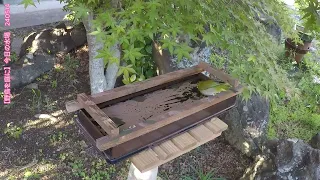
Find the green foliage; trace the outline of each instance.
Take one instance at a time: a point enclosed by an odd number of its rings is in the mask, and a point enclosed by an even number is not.
[[[15,125],[11,125],[14,123],[8,123],[6,128],[4,132],[6,134],[11,137],[18,139],[22,133],[22,128]]]
[[[280,91],[287,87],[291,87],[282,70],[276,63],[277,55],[279,53],[279,47],[275,46],[269,35],[266,33],[264,25],[257,21],[257,17],[264,14],[275,18],[281,24],[288,25],[281,28],[288,34],[292,33],[290,30],[292,26],[288,17],[289,12],[285,6],[276,0],[272,0],[265,4],[261,1],[249,0],[236,1],[232,3],[228,0],[215,1],[171,0],[159,0],[141,1],[121,0],[122,9],[112,8],[112,3],[102,3],[106,1],[70,0],[65,0],[68,4],[68,8],[74,12],[76,21],[86,17],[89,12],[93,12],[96,16],[92,23],[95,30],[91,34],[95,35],[104,45],[97,57],[103,58],[106,64],[110,62],[115,62],[127,66],[131,64],[136,73],[127,73],[123,75],[123,81],[125,84],[151,77],[155,75],[155,68],[147,66],[153,70],[144,68],[145,64],[149,64],[151,57],[151,52],[146,49],[154,39],[161,43],[163,48],[167,49],[180,60],[184,57],[189,58],[189,53],[193,50],[190,45],[190,41],[197,44],[204,42],[208,45],[218,47],[228,52],[223,58],[228,62],[228,67],[227,71],[247,85],[243,95],[247,100],[252,92],[258,92],[271,99]],[[123,52],[120,60],[114,57],[112,52],[113,48],[116,43],[120,43]],[[120,67],[120,72],[124,69]]]
[[[302,17],[304,28],[305,26],[305,30],[311,32],[313,36],[314,36],[317,38],[319,37],[320,27],[320,2],[317,0],[298,0],[297,2],[299,6],[300,13],[304,16]]]
[[[21,0],[23,1],[19,4],[23,4],[24,6],[24,8],[26,8],[30,5],[35,6],[36,8],[36,6],[33,0]],[[40,2],[40,0],[37,1]]]
[[[42,104],[42,98],[41,91],[38,89],[32,89],[32,95],[33,93],[32,102],[31,108],[32,112],[34,112],[36,108],[37,108],[39,111]]]
[[[269,137],[282,137],[299,138],[308,141],[315,134],[319,131],[320,127],[320,85],[313,82],[313,79],[315,75],[319,77],[320,75],[320,69],[319,64],[310,57],[307,56],[304,60],[302,64],[298,66],[287,63],[288,59],[284,59],[283,63],[283,67],[289,71],[295,74],[290,78],[296,85],[300,90],[301,93],[297,96],[289,99],[284,96],[282,96],[281,100],[271,104],[271,116],[270,118],[271,122],[269,125]],[[292,71],[293,67],[297,70]]]
[[[24,173],[24,177],[23,180],[36,179],[40,179],[40,175],[32,172],[31,171],[27,171]]]
[[[76,59],[70,56],[70,54],[67,54],[64,59],[64,64],[63,62],[64,69],[68,74],[70,79],[72,79],[76,76],[76,72],[75,69],[79,67],[79,61]]]
[[[193,167],[192,166],[193,171],[194,169],[195,175],[191,177],[189,176],[183,176],[182,180],[195,180],[193,179],[202,180],[225,180],[225,178],[216,178],[215,179],[213,170],[207,173],[203,172],[202,168],[196,169]]]
[[[213,65],[223,70],[240,80],[245,87],[242,95],[244,99],[249,99],[252,93],[259,93],[271,101],[274,124],[270,126],[270,132],[275,135],[277,131],[275,127],[279,121],[290,121],[294,122],[301,121],[315,122],[318,117],[316,113],[318,97],[317,92],[309,82],[309,77],[304,75],[298,82],[287,76],[287,64],[291,61],[283,58],[283,45],[279,45],[266,30],[275,22],[280,25],[284,36],[299,40],[299,35],[293,28],[295,21],[291,17],[292,12],[285,4],[278,0],[263,1],[259,0],[241,0],[237,1],[223,0],[216,1],[212,0],[205,1],[183,0],[150,0],[146,1],[136,0],[121,0],[121,8],[113,3],[118,1],[84,0],[59,0],[67,3],[67,9],[72,10],[76,21],[80,21],[92,11],[95,15],[93,23],[94,31],[90,33],[105,45],[97,57],[103,58],[106,64],[114,62],[121,65],[118,76],[122,76],[125,84],[143,80],[156,75],[156,69],[153,62],[151,45],[153,41],[160,42],[162,48],[167,50],[179,60],[183,58],[190,58],[189,53],[193,50],[191,44],[205,43],[209,46],[214,47],[215,52],[210,59]],[[304,17],[306,30],[315,32],[319,31],[319,3],[315,0],[296,0]],[[122,51],[121,60],[113,57],[113,47],[119,43]],[[283,103],[286,99],[290,99],[289,104]],[[25,4],[30,4],[29,0],[24,0]],[[263,18],[268,20],[262,23]]]
[[[74,11],[78,18],[84,18],[88,11],[94,11],[96,15],[93,24],[96,30],[91,33],[104,43],[104,48],[100,51],[97,57],[104,58],[106,64],[110,62],[119,61],[112,56],[113,46],[119,42],[122,48],[123,54],[121,61],[127,66],[131,64],[136,73],[128,73],[120,67],[120,74],[124,73],[123,80],[124,84],[132,83],[138,79],[142,80],[151,76],[155,75],[154,71],[148,74],[142,62],[152,56],[145,51],[145,47],[150,46],[152,40],[156,40],[162,44],[162,48],[166,49],[180,60],[184,57],[189,58],[189,53],[193,50],[190,46],[190,41],[197,44],[204,42],[208,45],[212,45],[228,52],[222,59],[229,60],[227,71],[239,79],[247,85],[243,95],[247,100],[253,92],[257,92],[272,100],[279,91],[292,86],[281,69],[276,63],[277,55],[281,53],[268,34],[266,33],[264,25],[257,21],[257,17],[263,14],[274,16],[279,22],[288,25],[282,27],[288,35],[292,25],[287,17],[289,13],[286,7],[282,4],[275,0],[264,3],[259,1],[249,0],[238,1],[234,3],[225,0],[208,2],[188,0],[178,1],[169,0],[163,1],[156,0],[148,1],[138,1],[124,0],[122,2],[123,8],[119,10],[112,8],[105,12],[105,8],[110,8],[110,4],[96,1],[68,1],[70,8]],[[181,38],[186,34],[188,38]],[[218,58],[221,64],[222,58]],[[282,12],[280,15],[276,12]]]
[[[50,142],[54,145],[55,145],[60,142],[64,139],[66,138],[66,134],[65,134],[61,132],[59,132],[59,133],[51,135],[50,138]]]
[[[73,174],[77,177],[86,180],[93,179],[97,180],[102,179],[111,179],[113,173],[114,174],[116,171],[115,166],[112,165],[108,167],[105,166],[105,162],[99,159],[98,161],[93,161],[89,169],[85,167],[85,165],[83,161],[81,160],[75,160],[74,162],[70,163],[70,166],[72,169]]]
[[[51,80],[51,87],[53,88],[57,88],[57,80],[53,80],[52,82]]]

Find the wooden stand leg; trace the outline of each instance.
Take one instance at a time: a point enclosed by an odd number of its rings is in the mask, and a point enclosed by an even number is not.
[[[157,179],[158,167],[155,167],[155,168],[148,171],[144,173],[142,173],[135,167],[133,163],[131,163],[128,176],[127,180],[155,180]]]

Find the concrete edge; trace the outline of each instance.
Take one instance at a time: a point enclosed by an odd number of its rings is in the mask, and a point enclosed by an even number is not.
[[[17,14],[21,14],[29,12],[33,12],[46,10],[57,9],[61,9],[66,5],[65,3],[61,3],[58,1],[42,1],[44,2],[36,3],[35,2],[36,7],[32,6],[28,6],[25,10],[24,5],[10,5],[10,14],[12,15]],[[3,16],[4,14],[4,5],[0,5],[0,15]]]
[[[15,14],[11,16],[10,21],[10,26],[1,27],[0,30],[8,30],[17,28],[21,28],[39,25],[44,24],[52,23],[61,21],[65,21],[64,18],[68,13],[59,8],[55,9],[46,10],[31,12]],[[0,24],[4,24],[4,19],[0,19]]]

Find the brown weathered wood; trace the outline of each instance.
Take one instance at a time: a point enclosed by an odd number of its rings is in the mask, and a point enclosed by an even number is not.
[[[99,104],[108,101],[121,97],[134,93],[148,89],[159,85],[177,80],[186,77],[194,75],[200,73],[204,70],[198,66],[193,66],[195,67],[180,70],[154,77],[141,82],[138,82],[116,88],[106,91],[89,96],[95,104]],[[76,111],[83,108],[80,104],[75,103],[71,101],[66,103],[66,108],[69,113],[72,112]]]
[[[236,89],[240,83],[239,82],[239,81],[233,78],[229,75],[220,70],[219,70],[215,68],[214,68],[207,63],[206,63],[202,61],[200,61],[198,66],[200,67],[209,73],[215,76],[221,80],[225,82],[230,84],[234,89]]]
[[[115,136],[119,135],[119,129],[115,123],[96,105],[86,94],[82,93],[77,95],[77,99],[78,101],[90,115],[102,128],[104,130],[111,136]]]
[[[125,134],[120,133],[120,135],[115,137],[111,137],[105,136],[100,138],[96,140],[96,145],[99,150],[102,151],[118,145],[133,139],[150,132],[167,125],[200,111],[216,104],[234,96],[240,93],[240,91],[236,92],[230,90],[218,94],[217,96],[208,97],[197,103],[195,103],[193,107],[182,111],[174,112],[169,111],[159,116],[149,119],[149,121],[153,121],[155,123],[149,123],[148,125],[148,119],[147,121],[137,124],[135,128],[129,133]]]

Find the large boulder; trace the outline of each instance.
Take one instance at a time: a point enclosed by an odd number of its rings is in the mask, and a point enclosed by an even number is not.
[[[282,35],[282,31],[280,27],[275,19],[269,16],[264,15],[260,15],[258,19],[260,23],[262,23],[266,29],[267,33],[271,35],[271,37],[279,43],[281,42]]]
[[[53,28],[45,29],[39,32],[34,32],[32,33],[24,39],[24,42],[21,46],[19,57],[21,58],[27,54],[31,54],[33,55],[46,53],[49,54],[63,53],[67,53],[76,48],[86,43],[86,32],[84,26],[80,24],[68,30],[64,23],[62,23]]]
[[[244,180],[250,179],[261,180],[268,180],[272,179],[277,180],[320,180],[320,150],[312,148],[311,146],[301,140],[295,139],[289,139],[287,140],[274,140],[270,143],[268,143],[268,147],[269,153],[265,154],[265,156],[259,156],[254,164],[250,167],[242,178]]]
[[[42,74],[51,70],[54,66],[54,57],[49,55],[38,55],[34,56],[32,60],[25,58],[27,57],[22,58],[27,61],[32,62],[22,68],[18,69],[11,69],[10,78],[11,76],[11,83],[10,81],[11,88],[15,88],[20,87],[24,85],[26,85],[32,82],[38,77],[42,75]],[[4,80],[3,76],[0,76],[0,91],[3,91],[4,87]]]
[[[236,106],[225,114],[220,117],[228,126],[228,130],[224,131],[223,135],[228,142],[243,153],[249,156],[255,156],[261,153],[262,148],[267,138],[267,128],[269,121],[269,102],[260,96],[255,94],[246,102],[242,100],[239,96],[236,102]]]
[[[313,148],[318,149],[320,150],[320,132],[318,133],[314,136],[312,138],[309,143]]]
[[[43,74],[51,70],[54,66],[56,59],[55,55],[59,53],[65,54],[76,48],[85,44],[87,40],[86,39],[86,31],[82,23],[71,28],[69,30],[64,23],[61,23],[54,28],[46,29],[38,32],[34,32],[30,34],[24,38],[19,55],[19,62],[23,64],[22,68],[17,69],[15,68],[11,68],[11,88],[16,88],[30,83]],[[0,91],[3,91],[4,87],[4,80],[3,76],[0,76]]]

